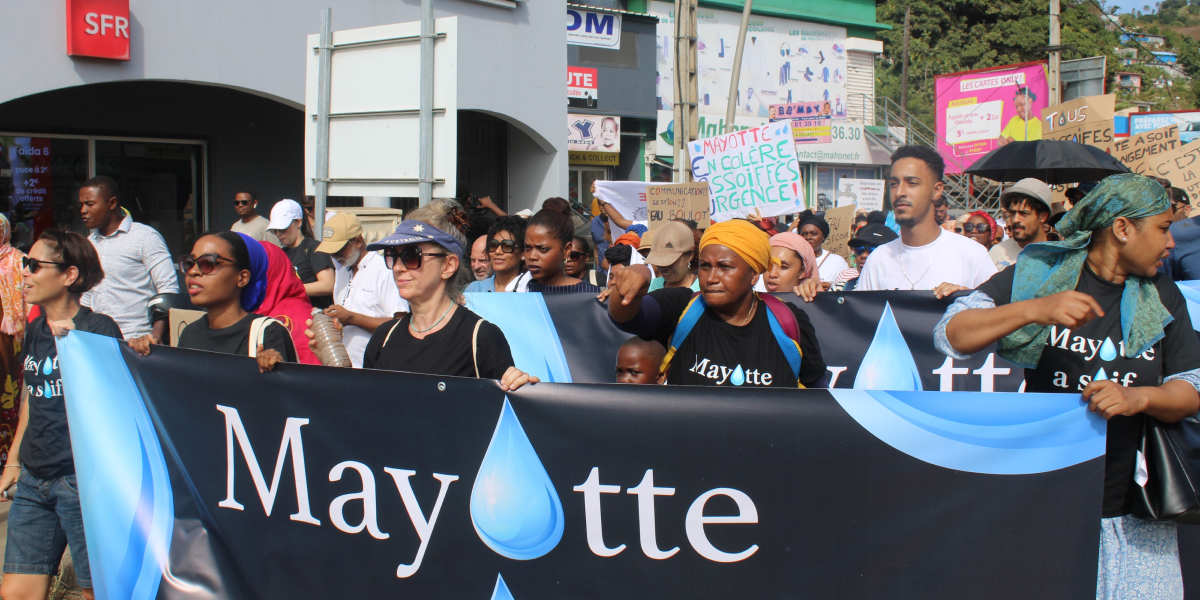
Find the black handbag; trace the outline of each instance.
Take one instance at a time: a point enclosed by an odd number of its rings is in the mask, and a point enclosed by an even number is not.
[[[1144,457],[1147,477],[1145,486],[1132,483],[1132,515],[1144,520],[1171,522],[1179,524],[1200,524],[1200,424],[1189,420],[1167,424],[1145,414],[1141,439],[1138,448]]]

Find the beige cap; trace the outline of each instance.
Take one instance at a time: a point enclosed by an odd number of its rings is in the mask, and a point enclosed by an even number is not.
[[[334,254],[344,248],[347,242],[354,239],[362,234],[362,228],[359,219],[353,214],[346,212],[336,212],[325,221],[322,231],[322,240],[316,250],[327,254]]]
[[[1007,197],[1014,194],[1020,194],[1042,202],[1045,206],[1047,212],[1051,211],[1052,197],[1052,191],[1048,185],[1040,180],[1033,178],[1027,178],[1019,181],[1012,186],[1004,190],[1000,198],[1001,204],[1003,205]]]
[[[652,242],[654,235],[654,230],[648,230],[640,235],[640,242],[638,248],[640,250],[650,250],[652,247]]]
[[[693,250],[695,242],[691,228],[682,222],[671,221],[655,230],[650,252],[645,261],[654,266],[666,267],[674,264],[686,252]],[[643,248],[647,237],[643,237]]]

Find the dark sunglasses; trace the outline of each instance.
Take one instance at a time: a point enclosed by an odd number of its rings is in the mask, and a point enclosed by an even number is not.
[[[503,252],[511,254],[521,249],[522,245],[513,240],[504,240],[490,239],[487,244],[487,248],[488,252],[493,252],[499,248],[501,248]]]
[[[65,269],[68,265],[65,263],[46,261],[41,261],[27,256],[22,258],[22,266],[27,269],[28,269],[31,274],[36,274],[43,266],[52,265],[59,267],[61,269]]]
[[[423,263],[423,257],[445,257],[450,255],[447,253],[427,253],[422,251],[419,247],[411,246],[407,246],[399,250],[391,249],[386,250],[384,254],[385,264],[388,269],[393,269],[397,259],[409,270],[413,270],[420,269]]]
[[[186,274],[190,272],[193,267],[197,267],[201,273],[206,275],[214,272],[220,262],[226,262],[236,265],[235,261],[221,256],[215,253],[207,253],[196,257],[189,255],[182,256],[179,260],[179,265],[182,272]]]
[[[854,254],[860,254],[872,251],[874,247],[868,246],[851,246],[851,250],[852,250]]]
[[[237,206],[243,206],[248,205],[252,203],[252,201],[235,200],[234,203]]]
[[[990,226],[986,223],[975,224],[967,223],[962,226],[962,230],[967,233],[977,232],[978,233],[990,233]]]
[[[579,252],[570,252],[568,255],[568,259],[576,261],[584,261],[588,258],[588,254],[584,252]]]

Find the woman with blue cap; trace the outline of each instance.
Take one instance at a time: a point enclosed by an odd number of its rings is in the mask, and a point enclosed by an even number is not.
[[[383,250],[386,267],[392,270],[400,296],[409,303],[411,311],[400,318],[385,322],[376,328],[364,352],[363,368],[450,376],[496,379],[506,391],[539,380],[516,368],[506,339],[499,327],[482,319],[464,306],[463,292],[474,277],[463,256],[468,244],[465,233],[469,226],[466,215],[456,200],[438,199],[411,212],[392,235],[367,245],[370,251]],[[309,329],[306,333],[311,339],[314,335]]]
[[[935,330],[935,344],[945,354],[961,360],[997,342],[1000,356],[1025,369],[1025,391],[1081,393],[1090,410],[1108,420],[1097,598],[1184,598],[1174,523],[1144,521],[1131,516],[1138,496],[1138,447],[1147,414],[1167,424],[1194,417],[1200,409],[1200,347],[1182,294],[1169,278],[1157,273],[1174,242],[1169,231],[1172,216],[1167,192],[1155,181],[1132,173],[1107,177],[1057,223],[1063,240],[1026,245],[1016,262],[984,283],[971,295],[954,301]]]
[[[278,322],[254,313],[264,298],[267,284],[268,258],[262,246],[252,238],[240,233],[223,231],[204,235],[195,242],[191,253],[180,258],[179,265],[185,276],[186,289],[193,304],[206,310],[206,314],[184,328],[179,336],[178,347],[183,348],[254,357],[258,359],[261,372],[269,371],[279,362],[297,362],[297,354],[288,329]],[[131,340],[130,346],[143,357],[151,352],[148,336]]]

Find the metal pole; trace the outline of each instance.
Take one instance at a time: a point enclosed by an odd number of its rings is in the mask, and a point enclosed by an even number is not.
[[[737,92],[739,88],[742,58],[752,7],[753,0],[745,0],[735,53],[733,66],[730,76],[730,87],[725,120],[725,133],[734,132],[734,123]]]
[[[680,40],[683,15],[684,0],[675,0],[674,5],[674,66],[673,70],[674,78],[673,134],[672,163],[672,182],[681,182],[681,153],[686,135],[686,127],[684,115],[682,108],[684,87],[683,82],[685,76],[684,71],[684,63],[681,59],[683,47]]]
[[[331,8],[324,8],[321,12],[321,28],[319,36],[318,57],[317,139],[316,144],[314,227],[313,234],[317,240],[321,240],[326,209],[328,190],[329,166],[329,147],[331,80],[332,37]]]
[[[901,108],[907,111],[908,86],[909,48],[911,5],[905,11],[903,39],[903,55],[902,70],[901,93]]]
[[[1061,85],[1060,81],[1061,55],[1059,48],[1061,44],[1060,27],[1060,0],[1049,0],[1049,17],[1050,21],[1049,44],[1052,49],[1050,54],[1049,69],[1050,96],[1048,104],[1052,106],[1061,103]]]
[[[691,168],[690,153],[686,144],[699,138],[698,129],[698,0],[686,0],[687,19],[686,24],[687,30],[685,60],[686,58],[687,90],[686,100],[682,108],[685,114],[687,136],[680,151],[681,169],[682,182],[688,182],[695,181]]]
[[[420,47],[420,87],[419,126],[420,145],[419,166],[419,205],[427,205],[432,199],[433,175],[432,171],[433,133],[432,108],[434,97],[434,17],[432,0],[422,0],[421,36]]]

